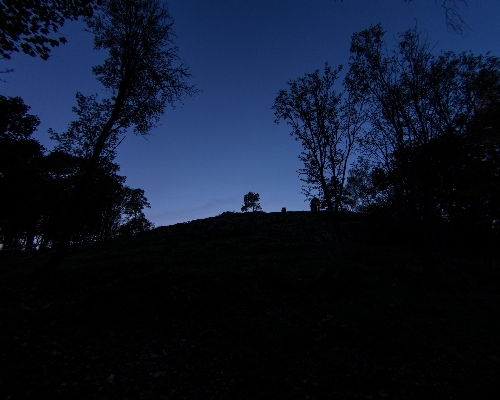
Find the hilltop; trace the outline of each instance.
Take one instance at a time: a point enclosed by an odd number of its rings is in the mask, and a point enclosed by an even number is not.
[[[134,236],[126,236],[71,251],[65,267],[44,278],[33,278],[30,273],[51,254],[0,254],[0,395],[12,399],[68,398],[133,399],[271,399],[384,398],[411,399],[485,397],[496,385],[500,370],[500,325],[498,272],[485,278],[480,271],[478,258],[462,256],[454,260],[458,270],[445,264],[425,268],[408,243],[394,238],[382,223],[358,214],[344,214],[340,220],[341,251],[335,248],[332,230],[325,213],[291,212],[283,213],[224,213],[219,216],[156,229]]]

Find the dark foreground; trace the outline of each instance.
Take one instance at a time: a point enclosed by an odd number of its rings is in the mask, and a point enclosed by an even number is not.
[[[497,391],[500,374],[500,326],[498,270],[483,276],[478,259],[463,257],[454,261],[460,272],[445,266],[423,266],[407,247],[385,245],[371,224],[353,215],[342,227],[343,254],[336,253],[324,214],[300,213],[250,215],[226,215],[158,229],[133,238],[125,238],[72,251],[66,267],[45,278],[33,278],[28,274],[47,259],[48,255],[12,255],[2,252],[0,260],[0,399],[264,399],[371,399],[488,398]]]

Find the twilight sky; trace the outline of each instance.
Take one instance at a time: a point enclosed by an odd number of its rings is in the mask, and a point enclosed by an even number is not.
[[[174,18],[180,57],[190,66],[191,81],[203,92],[172,110],[168,108],[159,126],[146,139],[129,134],[118,149],[117,163],[121,166],[120,174],[127,176],[127,186],[143,188],[152,208],[146,210],[146,216],[158,226],[214,216],[226,211],[239,211],[243,203],[243,197],[248,191],[259,192],[263,211],[280,211],[283,206],[292,211],[308,210],[308,204],[300,193],[302,184],[296,172],[302,166],[298,158],[302,146],[291,138],[286,124],[275,125],[271,107],[279,90],[286,89],[286,81],[323,68],[326,60],[334,67],[342,63],[347,69],[351,35],[380,21],[387,32],[386,39],[392,47],[397,33],[415,26],[427,33],[436,50],[471,51],[476,54],[489,52],[500,57],[500,0],[469,0],[463,16],[472,30],[466,38],[450,31],[445,24],[444,13],[435,0],[415,0],[409,4],[401,0],[211,0],[169,0],[169,10]],[[42,122],[34,136],[49,149],[54,147],[47,134],[48,127],[63,132],[74,116],[70,108],[76,104],[75,93],[107,95],[91,73],[91,67],[101,62],[106,54],[93,50],[92,35],[83,31],[83,23],[75,22],[65,24],[61,31],[68,38],[68,44],[55,49],[47,62],[20,54],[14,55],[10,61],[1,61],[0,69],[14,68],[15,72],[1,75],[0,93],[7,96],[20,96],[31,108],[30,113],[38,115]]]

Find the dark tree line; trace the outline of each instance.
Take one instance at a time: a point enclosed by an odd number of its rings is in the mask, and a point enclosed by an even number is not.
[[[299,171],[307,185],[306,194],[311,201],[311,210],[326,208],[331,211],[349,210],[380,215],[394,220],[412,234],[423,255],[430,256],[441,249],[447,232],[454,231],[456,237],[475,237],[492,248],[500,233],[500,59],[491,55],[445,52],[434,54],[429,41],[413,28],[402,33],[394,50],[388,52],[381,24],[353,35],[349,68],[338,95],[331,83],[335,74],[327,67],[322,77],[318,71],[288,83],[290,89],[280,92],[273,107],[278,119],[285,119],[292,127],[291,134],[303,143],[304,151],[300,157],[306,167]],[[353,138],[338,142],[337,137],[350,137],[347,121],[351,124]],[[346,175],[343,167],[347,162],[352,163]],[[358,154],[358,161],[353,163],[352,154]]]
[[[422,239],[421,246],[431,253],[440,247],[443,223],[452,224],[456,229],[472,232],[484,239],[498,234],[500,215],[500,188],[498,182],[500,167],[500,59],[490,55],[457,54],[453,52],[432,53],[429,41],[413,29],[401,34],[397,48],[392,52],[386,52],[382,27],[378,25],[353,35],[348,84],[368,101],[370,109],[370,125],[359,143],[363,157],[352,171],[348,181],[351,188],[349,202],[358,210],[383,209],[407,223]]]
[[[84,156],[72,154],[58,146],[50,153],[31,136],[39,123],[38,118],[28,113],[29,109],[19,97],[9,98],[0,95],[0,187],[3,194],[0,198],[0,232],[4,249],[13,248],[26,250],[52,248],[60,239],[61,231],[69,205],[71,192],[79,177],[82,165],[85,160]],[[149,205],[142,189],[133,189],[125,185],[125,177],[118,175],[119,166],[109,161],[105,161],[101,164],[96,173],[91,186],[85,194],[82,215],[71,237],[71,245],[89,244],[123,234],[133,234],[153,228],[153,224],[145,218],[143,211]]]

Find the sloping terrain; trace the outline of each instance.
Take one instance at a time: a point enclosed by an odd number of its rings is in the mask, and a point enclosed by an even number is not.
[[[460,260],[463,272],[432,267],[424,268],[408,247],[384,243],[384,232],[359,215],[344,215],[340,231],[342,249],[334,248],[334,236],[324,213],[289,212],[285,213],[225,213],[220,216],[157,229],[138,236],[122,238],[72,251],[64,268],[45,278],[34,278],[30,273],[51,254],[30,255],[2,253],[0,260],[0,398],[19,399],[61,398],[66,399],[332,399],[371,399],[488,398],[500,375],[500,324],[498,276],[494,274],[485,279],[479,273],[469,280],[477,260]]]

